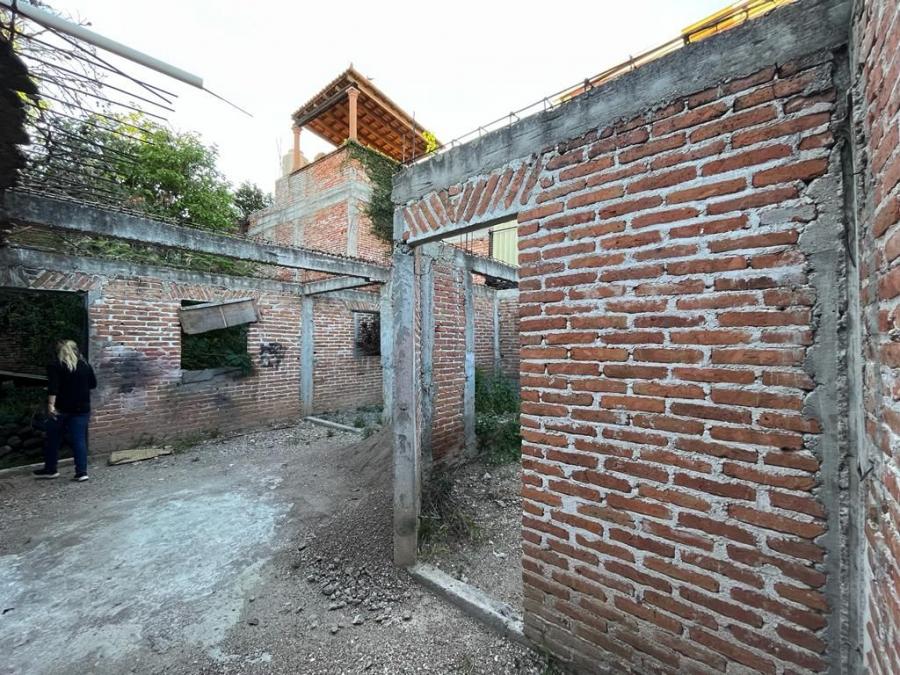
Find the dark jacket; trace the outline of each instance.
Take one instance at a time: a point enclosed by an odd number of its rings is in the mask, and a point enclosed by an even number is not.
[[[72,372],[56,359],[47,366],[48,388],[48,394],[56,396],[55,409],[61,413],[74,414],[85,414],[90,412],[90,390],[96,388],[97,384],[96,378],[92,368],[86,361],[79,359],[76,369]]]

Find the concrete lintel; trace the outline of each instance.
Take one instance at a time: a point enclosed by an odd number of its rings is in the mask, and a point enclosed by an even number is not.
[[[510,605],[493,599],[481,590],[454,578],[432,566],[421,563],[407,569],[411,576],[431,590],[460,608],[465,613],[507,637],[523,644],[530,646],[523,632],[523,620]]]
[[[5,205],[8,217],[12,221],[133,241],[225,256],[231,258],[287,267],[370,279],[374,281],[386,281],[390,275],[387,268],[361,261],[329,255],[313,251],[276,245],[175,225],[125,213],[102,209],[72,201],[10,191],[5,193]]]
[[[302,284],[283,282],[255,277],[246,277],[200,272],[189,270],[131,263],[117,260],[80,256],[72,256],[25,248],[12,247],[0,249],[0,267],[9,268],[19,266],[29,268],[41,268],[64,273],[80,273],[112,277],[135,277],[146,276],[182,284],[192,284],[223,287],[233,290],[262,291],[291,295],[302,295]]]
[[[752,20],[726,32],[689,45],[613,80],[550,110],[534,115],[407,168],[395,176],[392,197],[395,204],[403,205],[432,191],[446,188],[595,129],[604,127],[731,78],[747,75],[759,69],[763,53],[766,63],[783,63],[817,51],[832,49],[848,42],[851,0],[804,0],[774,10],[769,16]],[[402,237],[402,230],[394,236]]]
[[[504,224],[516,218],[519,208],[516,206],[488,219],[482,219],[474,223],[459,222],[447,224],[437,229],[420,234],[410,236],[406,242],[411,246],[421,245],[430,242],[443,240],[449,237],[485,230],[496,225]]]
[[[512,266],[495,259],[471,254],[465,253],[466,268],[471,272],[482,275],[489,279],[497,280],[505,283],[518,285],[518,268]]]
[[[336,277],[306,283],[302,284],[302,293],[306,296],[310,296],[327,293],[340,290],[356,288],[373,283],[367,279],[355,277]]]

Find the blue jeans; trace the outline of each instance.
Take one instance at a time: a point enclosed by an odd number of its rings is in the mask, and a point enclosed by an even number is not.
[[[58,412],[55,418],[48,419],[44,449],[45,469],[56,473],[60,446],[65,435],[67,436],[73,451],[76,475],[87,474],[87,429],[90,416],[88,413],[82,414],[71,414]]]

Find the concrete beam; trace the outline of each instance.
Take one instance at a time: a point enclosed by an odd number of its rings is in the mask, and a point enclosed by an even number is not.
[[[246,277],[200,272],[190,270],[132,263],[118,260],[80,256],[73,256],[25,248],[0,248],[0,267],[8,269],[13,267],[40,268],[66,273],[80,273],[113,277],[134,277],[147,276],[182,284],[191,284],[222,287],[233,290],[263,291],[289,295],[301,295],[303,286],[299,284],[252,277]]]
[[[303,297],[301,305],[300,368],[300,395],[301,411],[304,416],[308,416],[313,412],[314,394],[314,377],[313,379],[315,361],[314,346],[314,324],[313,301],[312,297]]]
[[[446,188],[590,131],[639,114],[731,78],[747,75],[760,69],[760,54],[765,54],[766,63],[782,63],[812,53],[846,44],[849,38],[851,0],[804,0],[774,10],[769,16],[753,20],[726,32],[689,45],[600,86],[553,109],[534,115],[407,168],[395,176],[392,196],[394,204],[403,205],[432,191]],[[403,229],[394,236],[399,239]]]
[[[302,292],[304,296],[312,296],[340,290],[355,288],[371,284],[372,282],[367,279],[355,277],[336,277],[306,283],[302,284]]]
[[[438,569],[426,564],[418,564],[408,569],[411,576],[440,596],[459,607],[462,611],[509,638],[530,646],[524,635],[522,619],[508,603],[500,602],[490,597],[483,591],[450,576]]]
[[[489,279],[496,280],[507,284],[518,285],[518,268],[512,266],[495,259],[466,253],[464,253],[466,269],[471,272],[479,274]]]
[[[397,249],[393,256],[392,294],[393,302],[393,342],[394,387],[393,404],[394,479],[393,515],[394,519],[394,562],[403,567],[415,564],[417,556],[419,507],[421,486],[419,448],[417,428],[418,380],[415,355],[415,323],[416,293],[415,259],[411,250]]]
[[[166,223],[121,212],[109,211],[71,201],[10,191],[6,191],[4,203],[5,216],[11,221],[122,239],[137,242],[225,256],[231,258],[287,267],[370,279],[385,282],[389,277],[389,270],[378,265],[302,249],[269,244]]]

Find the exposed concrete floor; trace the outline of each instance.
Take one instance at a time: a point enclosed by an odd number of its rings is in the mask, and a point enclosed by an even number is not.
[[[110,467],[94,462],[90,482],[36,481],[21,475],[0,478],[0,673],[28,675],[74,673],[278,673],[411,672],[539,673],[546,664],[529,650],[499,638],[452,607],[426,593],[387,560],[390,549],[390,493],[362,474],[349,446],[359,437],[307,424],[206,443],[178,455],[133,465]],[[341,608],[321,588],[349,583],[343,597],[360,596]]]

